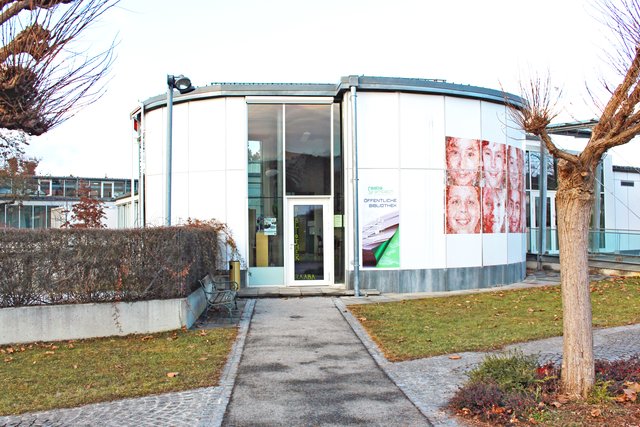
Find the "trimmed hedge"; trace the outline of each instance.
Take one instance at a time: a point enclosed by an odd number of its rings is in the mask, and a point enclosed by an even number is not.
[[[164,227],[154,228],[118,230],[88,229],[0,230],[0,307],[15,307],[33,305],[147,300],[185,297],[198,286],[198,279],[214,272],[219,251],[218,236],[214,229],[203,227]]]

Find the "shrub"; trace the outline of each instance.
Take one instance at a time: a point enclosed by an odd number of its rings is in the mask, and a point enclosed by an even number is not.
[[[450,401],[450,407],[455,410],[464,412],[474,416],[483,416],[486,414],[493,414],[493,420],[497,419],[500,412],[494,409],[502,407],[505,394],[495,382],[481,383],[475,382],[464,386],[458,390]]]
[[[218,255],[217,233],[211,229],[184,227],[164,227],[128,230],[64,229],[27,230],[6,229],[0,231],[0,307],[15,307],[27,305],[125,301],[184,297],[198,286],[198,279],[215,272],[216,259]]]
[[[624,382],[640,382],[640,356],[636,355],[626,359],[622,359],[613,361],[597,360],[595,364],[596,379],[608,383],[608,392],[614,395],[623,394]]]
[[[479,366],[470,371],[469,375],[471,382],[494,382],[499,385],[502,390],[507,391],[522,391],[526,389],[537,382],[536,372],[538,365],[536,356],[526,355],[518,351],[514,351],[495,355],[488,355]]]

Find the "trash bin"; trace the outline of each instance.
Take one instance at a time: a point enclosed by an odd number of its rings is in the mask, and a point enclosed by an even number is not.
[[[229,262],[229,280],[236,282],[240,287],[240,282],[241,278],[240,273],[240,261],[234,260],[230,261]]]

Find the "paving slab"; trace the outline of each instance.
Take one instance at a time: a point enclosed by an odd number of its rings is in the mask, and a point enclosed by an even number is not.
[[[335,307],[332,298],[315,297],[291,299],[263,299],[257,300],[232,396],[223,422],[224,426],[270,426],[279,425],[312,426],[343,426],[348,425],[381,426],[397,425],[408,426],[430,426],[429,422],[375,363],[356,335]]]

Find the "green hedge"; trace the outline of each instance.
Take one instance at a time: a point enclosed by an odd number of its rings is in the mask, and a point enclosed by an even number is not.
[[[204,227],[164,227],[156,228],[119,230],[64,229],[26,230],[8,229],[0,230],[0,307],[15,307],[31,305],[126,301],[178,298],[186,296],[199,285],[197,280],[214,273],[219,250],[217,231]]]

